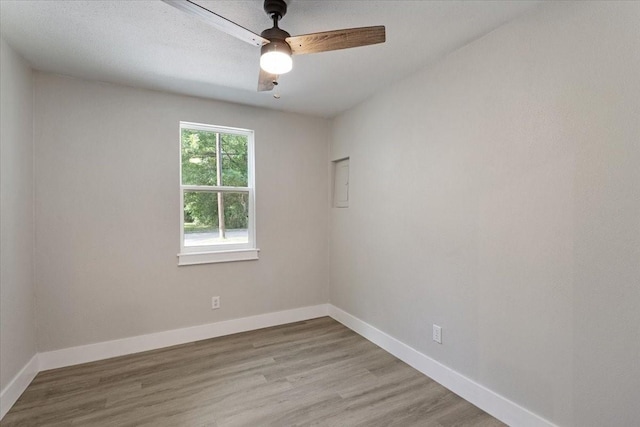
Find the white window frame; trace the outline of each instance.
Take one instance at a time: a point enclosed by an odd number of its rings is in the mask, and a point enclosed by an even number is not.
[[[180,189],[180,252],[178,256],[178,266],[211,263],[251,260],[257,260],[259,250],[256,245],[255,194],[255,172],[254,131],[251,130],[180,121],[179,143]],[[182,129],[188,129],[219,133],[241,135],[247,137],[247,157],[248,161],[247,170],[248,179],[246,187],[212,186],[182,185]],[[247,193],[249,202],[248,237],[248,243],[225,244],[202,246],[184,246],[184,195],[186,191],[199,191],[215,193],[223,192],[239,193]]]

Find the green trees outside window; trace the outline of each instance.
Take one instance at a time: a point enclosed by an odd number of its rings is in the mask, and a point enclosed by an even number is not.
[[[229,134],[216,132],[181,128],[181,150],[182,182],[183,186],[214,187],[233,187],[237,190],[213,191],[209,189],[197,189],[192,187],[184,191],[184,233],[220,231],[220,238],[224,239],[226,230],[248,229],[249,194],[240,187],[248,187],[248,141],[246,135]]]

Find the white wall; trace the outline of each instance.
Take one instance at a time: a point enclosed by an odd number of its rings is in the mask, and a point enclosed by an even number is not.
[[[31,70],[24,60],[9,47],[4,40],[0,38],[0,157],[1,161],[0,194],[1,239],[0,260],[0,390],[4,391],[9,383],[36,353],[36,341],[33,260],[34,244],[33,139],[33,78]]]
[[[333,124],[330,160],[350,156],[350,208],[330,210],[330,302],[524,407],[560,425],[591,426],[640,426],[640,141],[640,3],[557,2],[497,30],[336,118]],[[430,340],[432,323],[443,326],[443,345]]]
[[[35,159],[36,175],[36,261],[38,341],[41,352],[327,302],[327,196],[328,176],[326,168],[328,128],[326,120],[218,102],[38,73],[36,77]],[[261,259],[253,261],[178,267],[179,233],[179,124],[181,120],[256,130],[256,160],[257,238]],[[221,296],[222,308],[213,312],[209,306],[213,295]]]

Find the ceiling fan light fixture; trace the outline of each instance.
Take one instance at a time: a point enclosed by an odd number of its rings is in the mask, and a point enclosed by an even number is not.
[[[265,71],[271,74],[279,75],[287,73],[292,70],[292,65],[291,50],[288,44],[285,41],[273,40],[262,47],[260,61],[260,67]]]

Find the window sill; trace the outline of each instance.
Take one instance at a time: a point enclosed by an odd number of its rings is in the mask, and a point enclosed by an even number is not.
[[[178,254],[178,266],[195,265],[200,264],[217,263],[241,261],[257,260],[259,249],[241,249],[239,250],[234,250],[215,252],[204,252],[182,253]]]

